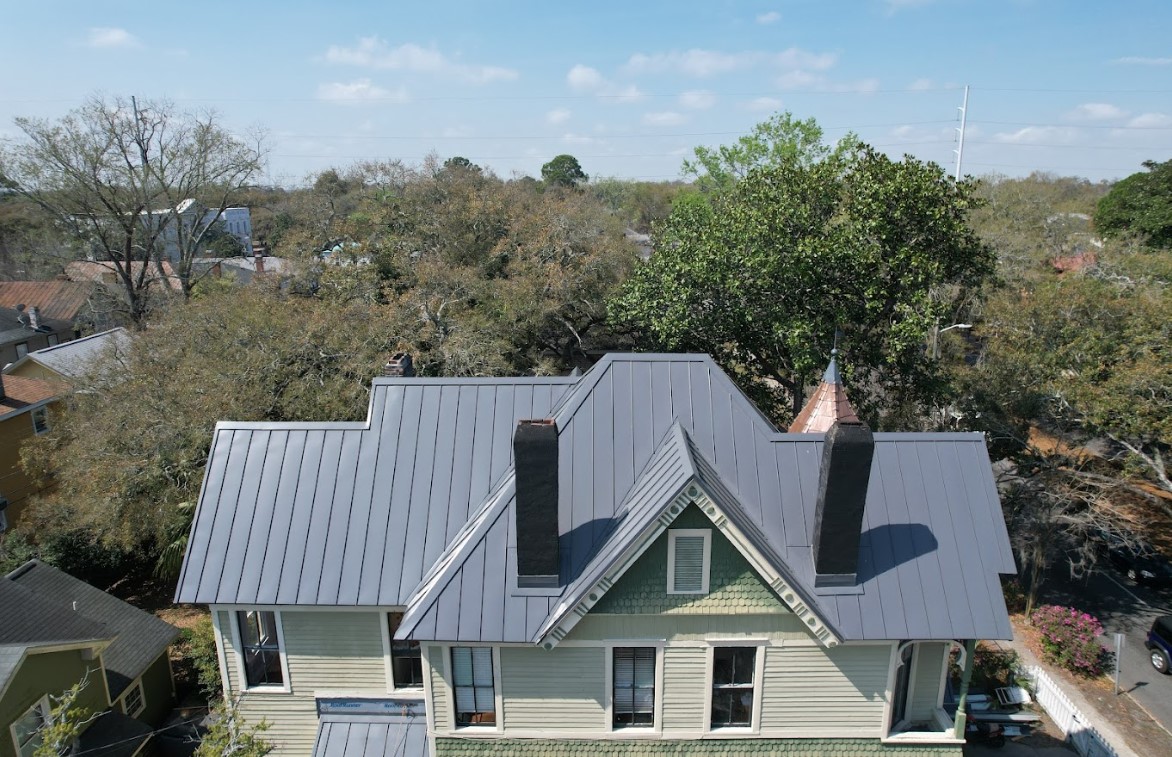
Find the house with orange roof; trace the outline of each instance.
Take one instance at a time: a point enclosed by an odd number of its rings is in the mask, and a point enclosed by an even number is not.
[[[15,522],[26,499],[42,489],[26,473],[20,464],[21,449],[26,441],[49,431],[51,427],[51,405],[61,397],[62,389],[58,383],[30,377],[2,375],[0,379],[0,532]]]

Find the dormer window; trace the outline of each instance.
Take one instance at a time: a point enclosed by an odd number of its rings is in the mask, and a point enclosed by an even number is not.
[[[668,531],[669,541],[667,575],[667,594],[707,594],[709,590],[709,581],[711,534],[711,529],[672,529]]]

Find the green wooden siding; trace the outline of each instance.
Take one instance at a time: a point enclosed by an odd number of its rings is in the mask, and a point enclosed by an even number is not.
[[[602,731],[607,729],[605,710],[605,656],[603,648],[561,647],[549,651],[539,648],[504,647],[500,649],[503,722],[505,732],[516,730]]]
[[[145,722],[155,725],[160,724],[173,708],[175,704],[169,664],[165,652],[151,664],[141,676],[145,705],[145,710],[136,718]]]
[[[426,648],[430,670],[430,682],[432,698],[430,705],[436,730],[449,728],[450,723],[450,716],[448,701],[448,689],[445,679],[445,656],[447,648],[438,646],[431,646]]]
[[[764,581],[755,572],[736,546],[727,540],[697,506],[691,504],[674,521],[671,528],[704,528],[712,530],[709,591],[707,595],[667,594],[668,533],[662,534],[619,579],[594,607],[591,612],[601,614],[717,613],[754,614],[790,612]]]
[[[435,757],[572,757],[725,757],[729,755],[766,757],[962,757],[962,745],[883,744],[879,739],[734,739],[682,740],[611,740],[599,741],[542,739],[520,740],[477,738],[462,739],[438,737],[435,742]]]
[[[917,645],[911,694],[907,710],[907,720],[914,722],[930,722],[940,696],[942,667],[946,646],[942,643],[922,643]]]
[[[665,734],[677,731],[698,732],[704,727],[706,715],[704,710],[707,661],[707,649],[700,647],[667,647],[664,651],[664,680],[662,696],[662,727]]]
[[[799,618],[792,614],[744,615],[599,615],[591,613],[579,621],[566,638],[575,641],[608,641],[630,639],[662,639],[672,641],[700,641],[710,638],[730,639],[739,637],[764,638],[775,640],[808,640],[813,638]]]
[[[762,730],[787,728],[842,731],[869,731],[882,735],[886,690],[891,650],[889,645],[860,645],[825,649],[814,647],[767,648],[762,686]]]
[[[15,757],[15,748],[9,726],[45,695],[57,695],[88,676],[88,682],[78,698],[79,706],[90,712],[100,712],[108,707],[106,688],[99,659],[85,659],[81,650],[62,651],[28,655],[12,678],[0,702],[0,757]]]

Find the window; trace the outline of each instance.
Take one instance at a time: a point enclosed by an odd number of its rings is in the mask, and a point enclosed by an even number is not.
[[[237,615],[244,665],[246,683],[248,687],[261,686],[284,686],[284,679],[281,660],[281,653],[275,613],[270,611],[238,611]]]
[[[20,342],[15,345],[15,348],[18,359],[25,357],[29,351],[27,342]]]
[[[709,563],[711,531],[707,529],[669,529],[668,577],[667,594],[706,594],[709,589]]]
[[[420,646],[418,641],[396,641],[394,636],[402,620],[403,613],[391,612],[388,616],[388,633],[390,641],[391,667],[393,688],[414,688],[423,686],[422,663]]]
[[[757,647],[718,647],[713,650],[712,679],[712,694],[710,718],[710,728],[715,729],[725,727],[751,727],[754,701],[754,683]]]
[[[48,432],[50,429],[48,418],[48,409],[43,406],[32,410],[31,417],[35,434],[39,435]]]
[[[59,344],[59,338],[57,334],[52,333],[47,336],[47,346],[51,347]]]
[[[126,692],[122,697],[123,709],[124,713],[129,716],[134,717],[140,714],[145,708],[145,703],[141,680],[134,683]]]
[[[18,757],[30,757],[41,743],[40,732],[45,724],[49,711],[49,705],[47,697],[42,697],[40,701],[33,705],[24,715],[11,725],[11,730]]]
[[[451,654],[456,710],[456,726],[496,726],[494,679],[492,655],[492,649],[488,647],[452,647]]]
[[[613,651],[613,728],[638,727],[653,727],[654,720],[656,649],[651,647],[615,647]]]

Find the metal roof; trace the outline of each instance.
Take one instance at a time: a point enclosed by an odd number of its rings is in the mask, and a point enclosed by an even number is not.
[[[811,552],[822,435],[779,433],[709,357],[701,355],[608,355],[581,379],[499,380],[387,379],[376,382],[367,424],[221,425],[217,430],[177,599],[182,602],[296,605],[407,605],[414,638],[453,641],[533,641],[564,598],[516,591],[511,456],[515,420],[552,414],[558,424],[562,572],[572,586],[622,532],[625,518],[663,506],[684,478],[696,478],[737,514],[738,527],[809,599],[817,614],[844,639],[1011,638],[998,575],[1015,569],[983,438],[980,434],[877,434],[861,546],[858,588],[814,590]],[[643,475],[676,423],[686,441],[692,471],[666,461],[650,479]]]
[[[9,372],[26,362],[36,362],[66,378],[77,378],[83,376],[97,361],[113,351],[125,351],[130,343],[130,335],[123,327],[113,329],[41,349],[31,352],[6,368],[5,373]]]
[[[74,608],[77,614],[110,630],[116,637],[103,653],[111,697],[116,698],[157,659],[180,634],[179,629],[144,611],[38,560],[32,560],[8,575],[9,579],[48,600],[67,608]]]
[[[418,716],[381,715],[377,716],[351,716],[347,717],[323,716],[319,726],[312,757],[429,757],[426,720]]]

